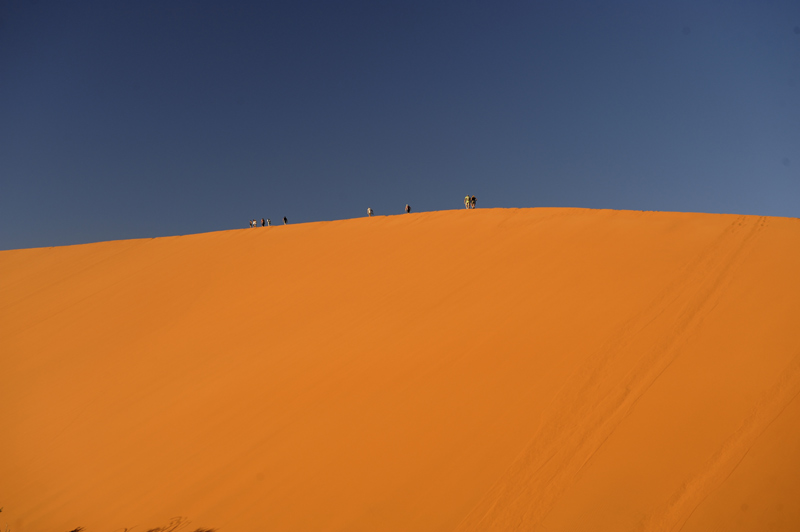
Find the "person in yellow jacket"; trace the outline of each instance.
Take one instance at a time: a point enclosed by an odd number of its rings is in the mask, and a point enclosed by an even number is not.
[[[466,209],[470,209],[471,201],[471,199],[469,195],[466,195],[464,199],[464,204]]]

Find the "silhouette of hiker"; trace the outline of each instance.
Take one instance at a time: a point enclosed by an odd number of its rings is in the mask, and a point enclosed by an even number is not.
[[[287,216],[286,218],[284,215],[283,220],[284,225],[286,225],[288,223]]]
[[[470,207],[471,209],[475,209],[476,205],[476,197],[473,195],[470,200]]]
[[[373,215],[373,211],[372,208],[368,208],[367,211],[369,217],[371,217]]]
[[[261,220],[261,226],[264,227],[265,225],[265,220],[263,217]]]
[[[471,201],[471,199],[469,195],[466,195],[464,199],[464,204],[466,209],[470,209]]]
[[[412,212],[411,211],[411,209],[409,205],[407,203],[405,207],[405,212],[408,213]]]

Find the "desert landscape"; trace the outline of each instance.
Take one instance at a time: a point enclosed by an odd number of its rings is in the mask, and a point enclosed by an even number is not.
[[[2,532],[227,531],[733,531],[800,531],[800,219],[773,217],[554,208],[440,211],[58,247],[0,251],[0,508]]]

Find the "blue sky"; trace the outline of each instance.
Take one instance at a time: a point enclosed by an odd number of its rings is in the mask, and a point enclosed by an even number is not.
[[[736,213],[800,217],[800,1],[460,2],[179,2],[57,2],[0,2],[0,249],[60,245],[105,240],[172,235],[245,227],[250,218],[289,218],[290,223],[360,217],[371,207],[379,214],[399,214],[407,202],[417,211],[463,208],[464,194],[476,194],[479,207],[575,207]]]

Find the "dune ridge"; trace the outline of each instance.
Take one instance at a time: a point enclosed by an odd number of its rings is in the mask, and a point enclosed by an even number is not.
[[[800,526],[800,248],[800,220],[753,216],[574,209],[479,209],[412,214],[229,231],[185,236],[0,252],[0,339],[3,367],[0,413],[6,437],[0,439],[0,524],[14,531],[41,530],[205,529],[230,530],[671,530],[797,530]]]

